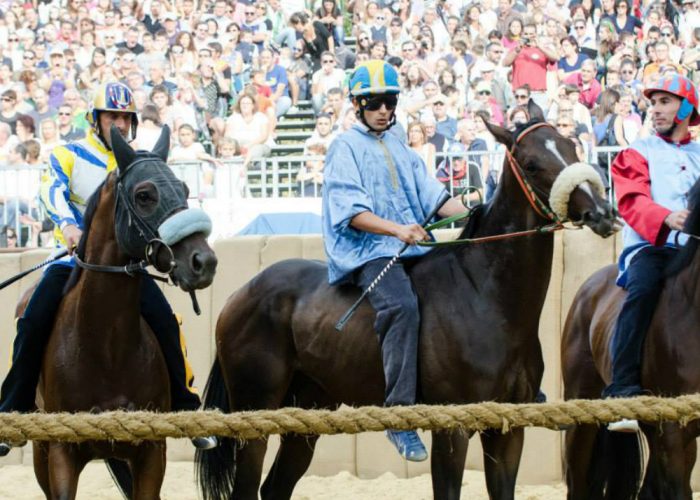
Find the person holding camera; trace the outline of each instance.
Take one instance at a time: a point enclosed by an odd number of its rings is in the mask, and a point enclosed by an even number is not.
[[[547,98],[546,93],[547,87],[546,83],[547,67],[548,63],[558,61],[558,53],[554,47],[544,45],[537,39],[537,29],[535,24],[529,23],[523,27],[522,36],[517,45],[508,52],[503,62],[503,66],[512,66],[512,88],[517,88],[527,84],[531,90],[531,99],[546,113]]]

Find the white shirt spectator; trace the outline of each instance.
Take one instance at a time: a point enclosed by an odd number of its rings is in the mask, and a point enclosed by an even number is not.
[[[319,88],[324,95],[332,88],[336,87],[343,88],[343,83],[345,79],[345,72],[339,68],[335,68],[328,74],[325,73],[323,69],[321,69],[315,72],[312,77],[312,85],[319,85]]]

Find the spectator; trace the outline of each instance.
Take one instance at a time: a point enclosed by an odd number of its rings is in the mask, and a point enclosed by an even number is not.
[[[166,57],[164,53],[158,50],[155,44],[154,37],[151,33],[144,33],[141,38],[144,49],[144,51],[135,57],[135,63],[142,73],[146,73],[151,65],[156,64],[165,65],[166,61]]]
[[[528,123],[530,119],[530,115],[526,106],[514,106],[509,112],[507,118],[506,127],[510,130],[514,130],[518,125],[522,125]]]
[[[25,147],[26,151],[26,161],[27,165],[34,166],[39,166],[42,164],[41,159],[41,145],[38,140],[34,139],[29,139],[23,143]]]
[[[324,53],[330,51],[332,54],[334,47],[333,36],[324,26],[320,21],[311,21],[308,15],[303,12],[295,12],[290,18],[290,23],[304,42],[306,51],[310,55],[313,65],[314,72],[321,69],[321,60]]]
[[[183,31],[176,36],[175,41],[171,48],[171,52],[175,47],[179,47],[183,48],[182,59],[180,63],[182,71],[193,71],[197,68],[198,62],[197,50],[193,38],[189,32]]]
[[[497,101],[493,96],[492,88],[490,83],[484,80],[477,81],[474,91],[476,95],[476,101],[481,104],[481,108],[488,110],[491,117],[492,122],[500,126],[502,126],[504,122],[504,118],[503,113]]]
[[[576,85],[579,91],[579,101],[589,109],[593,108],[597,101],[602,89],[600,83],[595,79],[596,69],[595,61],[590,60],[585,60],[581,66],[581,70],[578,74],[574,74],[563,81],[567,84]]]
[[[152,151],[162,131],[163,124],[161,120],[161,116],[159,110],[155,104],[149,103],[144,105],[139,118],[139,123],[134,141],[131,146],[136,150]]]
[[[645,87],[652,83],[655,79],[659,77],[661,72],[667,68],[672,68],[681,75],[685,75],[686,73],[685,69],[681,66],[673,62],[670,57],[670,45],[665,41],[659,41],[654,45],[655,61],[645,67],[643,73],[643,83]],[[670,33],[667,28],[666,34]]]
[[[563,57],[561,57],[558,63],[558,73],[559,81],[564,81],[566,78],[579,71],[584,61],[588,59],[588,57],[584,53],[580,52],[578,41],[572,36],[568,36],[560,39],[560,44]]]
[[[335,136],[335,135],[332,131],[332,119],[330,115],[322,113],[317,116],[315,128],[311,136],[304,142],[304,155],[310,154],[309,149],[312,145],[319,144],[323,145],[327,150]]]
[[[17,109],[17,92],[10,89],[4,91],[0,97],[0,122],[8,124],[10,126],[12,135],[16,134],[16,124],[20,114]]]
[[[40,123],[39,130],[40,130],[39,135],[41,150],[40,156],[39,158],[42,163],[48,163],[49,157],[54,148],[64,143],[59,134],[57,124],[53,118],[45,118],[38,123]]]
[[[265,72],[265,81],[272,91],[271,99],[275,105],[275,112],[277,117],[283,116],[288,111],[292,104],[292,100],[289,91],[289,85],[286,70],[274,62],[272,50],[265,49],[260,52],[260,61],[261,67]]]
[[[541,44],[538,39],[535,24],[526,24],[523,28],[523,35],[517,46],[508,52],[503,62],[504,66],[512,66],[513,70],[512,85],[517,88],[525,84],[529,85],[532,99],[541,109],[546,110],[547,101],[546,96],[546,75],[548,62],[558,62],[558,55],[552,47]]]
[[[593,131],[596,145],[601,146],[610,146],[627,145],[624,136],[623,121],[617,112],[617,108],[620,98],[620,94],[614,90],[610,89],[606,89],[601,93],[600,102],[593,112]],[[608,153],[600,153],[598,162],[600,166],[606,170],[609,166]]]
[[[618,34],[625,32],[633,34],[637,34],[642,29],[642,22],[634,16],[629,14],[630,7],[626,0],[616,0],[614,4],[615,6],[615,16],[610,17]]]
[[[429,174],[433,177],[435,177],[436,165],[436,155],[435,146],[428,142],[427,135],[424,125],[417,121],[409,123],[407,130],[408,144],[424,162]]]
[[[161,124],[169,126],[171,130],[177,130],[180,124],[181,118],[177,116],[173,107],[173,102],[172,97],[167,88],[163,85],[155,85],[152,90],[149,97],[150,101],[154,104],[158,112]]]
[[[65,143],[74,141],[85,137],[85,132],[82,130],[75,127],[73,123],[73,115],[70,105],[64,104],[59,106],[57,115],[58,123],[58,133],[61,141]]]
[[[301,184],[301,188],[302,196],[307,197],[317,197],[321,195],[323,177],[324,157],[327,151],[327,147],[321,143],[315,143],[310,145],[306,150],[306,154],[314,156],[315,158],[308,159],[302,166],[299,171],[296,178],[297,182]]]
[[[34,120],[31,116],[24,114],[20,114],[17,118],[16,127],[15,132],[19,140],[24,143],[35,138],[34,134],[36,129]]]
[[[199,199],[213,196],[214,167],[222,166],[220,161],[208,154],[200,142],[195,142],[195,131],[189,124],[183,124],[177,129],[178,143],[171,151],[168,158],[168,162],[189,161],[193,161],[208,162],[202,165],[202,190],[198,195]]]
[[[243,164],[249,165],[252,160],[263,157],[268,156],[271,151],[270,147],[271,139],[268,126],[268,119],[265,114],[258,111],[258,105],[255,99],[251,95],[243,94],[239,96],[234,108],[235,112],[226,120],[225,136],[235,138],[240,144],[242,153],[245,159]]]
[[[444,136],[449,140],[454,140],[457,133],[457,120],[448,116],[447,113],[447,108],[448,100],[446,96],[442,94],[439,94],[432,99],[432,110],[436,123],[436,131]]]
[[[241,29],[252,33],[252,41],[257,47],[260,52],[269,39],[271,34],[268,29],[265,19],[259,16],[259,12],[254,3],[250,3],[245,6],[244,16],[245,14],[245,19],[241,27]]]
[[[325,101],[328,90],[335,87],[342,87],[346,77],[344,72],[336,67],[336,61],[333,54],[328,51],[323,53],[322,60],[322,68],[314,73],[312,79],[312,101],[315,112],[319,112]]]
[[[150,78],[145,84],[152,89],[158,86],[164,87],[167,92],[170,95],[177,90],[177,85],[173,82],[165,79],[165,64],[162,62],[155,62],[150,66],[149,73]]]
[[[0,122],[0,164],[6,163],[11,152],[18,143],[19,142],[16,136],[12,134],[12,132],[9,124],[4,122]]]
[[[139,38],[139,32],[138,28],[134,27],[130,27],[126,32],[124,37],[124,41],[116,44],[116,48],[124,48],[128,50],[135,55],[138,55],[144,52],[144,47],[138,42]]]
[[[326,29],[328,31],[333,34],[334,45],[336,46],[344,45],[345,38],[343,25],[344,23],[344,19],[342,13],[337,5],[336,0],[322,0],[321,5],[315,12],[314,19],[322,23]]]
[[[430,113],[421,117],[420,122],[425,129],[427,141],[435,147],[436,156],[441,156],[440,153],[446,152],[449,147],[449,142],[445,136],[437,132],[435,117]]]

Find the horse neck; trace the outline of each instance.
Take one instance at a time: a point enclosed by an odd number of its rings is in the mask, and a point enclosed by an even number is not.
[[[481,269],[481,279],[488,281],[489,285],[499,289],[498,296],[505,310],[517,320],[531,318],[534,322],[538,319],[546,294],[550,279],[554,244],[552,233],[512,237],[493,243],[485,243],[463,246],[461,262],[465,273],[474,275],[474,269]],[[527,198],[505,158],[502,177],[493,199],[483,215],[475,236],[503,235],[509,233],[531,230],[550,222],[537,214]]]
[[[100,331],[100,344],[111,345],[104,342],[106,336],[119,334],[120,340],[117,344],[127,345],[123,340],[124,335],[140,335],[140,291],[141,277],[121,274],[83,270],[77,286],[79,297],[76,311],[87,332]],[[101,201],[93,218],[85,248],[85,262],[97,265],[121,266],[127,264],[129,259],[120,249],[116,240],[114,214],[115,199],[114,182],[104,187]],[[107,324],[119,328],[104,328]]]

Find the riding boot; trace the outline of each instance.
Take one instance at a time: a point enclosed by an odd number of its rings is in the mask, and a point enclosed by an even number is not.
[[[63,290],[72,270],[70,267],[57,264],[47,268],[32,295],[22,316],[17,321],[17,330],[11,358],[12,364],[0,390],[0,412],[29,412],[35,410],[36,391],[41,369],[43,354],[52,329],[56,313],[63,295]],[[0,443],[0,457],[8,454],[12,446],[21,446],[25,443]]]
[[[174,411],[197,410],[201,405],[201,400],[193,386],[194,378],[191,368],[187,360],[184,338],[181,333],[178,321],[162,292],[153,279],[145,276],[142,280],[141,294],[141,313],[156,337],[164,357],[169,374],[171,390],[171,406]]]

